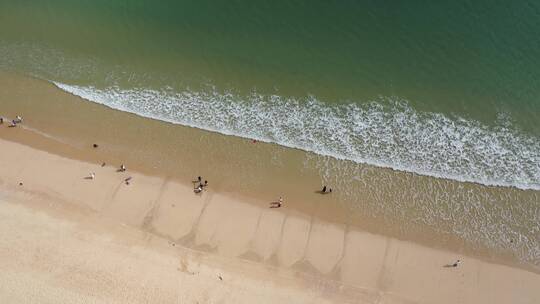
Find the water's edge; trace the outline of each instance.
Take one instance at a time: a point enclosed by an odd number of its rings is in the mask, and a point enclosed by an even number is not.
[[[145,117],[219,133],[273,143],[322,155],[421,175],[491,186],[514,187],[520,189],[540,190],[540,139],[517,131],[507,117],[501,114],[500,127],[489,127],[475,121],[457,117],[447,117],[442,114],[418,112],[410,107],[406,101],[395,98],[382,98],[362,106],[351,104],[330,106],[312,97],[307,100],[286,99],[279,96],[266,96],[254,94],[246,98],[232,94],[206,93],[186,91],[181,93],[151,90],[125,90],[115,87],[100,89],[51,81],[58,88],[89,101]]]

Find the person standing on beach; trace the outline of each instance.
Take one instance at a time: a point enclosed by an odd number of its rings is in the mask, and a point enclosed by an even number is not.
[[[327,194],[332,192],[332,188],[327,188],[327,187],[325,184],[322,189],[319,193],[322,194]]]

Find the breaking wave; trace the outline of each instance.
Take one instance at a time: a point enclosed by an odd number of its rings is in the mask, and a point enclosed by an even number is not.
[[[337,158],[435,177],[494,186],[504,186],[540,190],[540,138],[520,132],[502,115],[494,128],[476,121],[459,117],[451,117],[438,113],[416,111],[404,100],[397,98],[383,98],[363,104],[354,103],[330,105],[311,97],[303,99],[285,98],[280,96],[253,94],[245,96],[229,93],[219,93],[213,90],[207,92],[137,89],[126,90],[115,87],[100,89],[94,87],[70,85],[54,82],[60,89],[88,100],[116,109],[159,120],[252,139],[279,144]]]

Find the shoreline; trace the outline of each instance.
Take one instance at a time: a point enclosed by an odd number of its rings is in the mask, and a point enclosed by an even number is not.
[[[170,119],[153,115],[136,112],[125,108],[113,106],[101,101],[97,101],[73,88],[65,84],[53,81],[47,81],[58,89],[77,98],[97,104],[110,110],[122,112],[142,118],[181,127],[191,128],[197,131],[215,133],[221,136],[229,136],[245,140],[280,146],[292,150],[297,150],[303,153],[308,153],[331,158],[340,161],[350,162],[385,170],[397,171],[406,174],[410,174],[430,178],[440,179],[446,181],[472,184],[483,187],[497,187],[512,188],[517,190],[530,191],[540,191],[540,185],[536,184],[515,184],[492,180],[478,180],[474,178],[450,174],[445,174],[438,172],[431,172],[402,166],[369,159],[354,160],[336,154],[328,153],[306,148],[296,145],[290,145],[270,140],[256,136],[252,137],[227,131],[223,131],[215,128],[202,127],[192,124],[183,124]]]
[[[131,185],[122,184],[123,173],[116,172],[116,168],[69,159],[1,139],[0,144],[5,152],[1,159],[3,170],[0,185],[4,209],[10,210],[15,205],[49,214],[51,222],[70,220],[69,231],[80,231],[88,221],[95,221],[95,225],[90,227],[93,237],[82,239],[108,239],[107,243],[118,244],[118,240],[109,236],[118,229],[129,229],[131,235],[142,233],[145,250],[155,251],[155,242],[180,250],[186,248],[196,255],[218,260],[217,264],[202,267],[215,274],[214,267],[224,264],[233,265],[228,274],[237,284],[238,266],[250,275],[266,269],[263,281],[281,282],[285,280],[294,283],[295,300],[311,302],[349,302],[374,303],[378,301],[389,301],[393,303],[428,302],[454,303],[459,299],[466,303],[492,303],[521,297],[523,303],[534,303],[540,299],[540,294],[535,287],[540,281],[540,276],[534,273],[416,244],[365,232],[339,223],[330,223],[283,207],[277,210],[271,209],[263,202],[247,202],[210,189],[201,196],[195,195],[190,187],[173,180],[145,175],[129,170],[127,174],[134,177]],[[67,233],[60,230],[51,230],[41,242],[45,244],[54,244],[55,235]],[[88,278],[80,274],[74,285],[85,290]],[[27,221],[23,217],[18,225],[28,225],[40,230],[31,215]],[[455,269],[443,267],[458,257],[464,263]],[[196,285],[194,293],[198,297],[210,287]],[[273,285],[270,289],[290,292],[291,288]],[[96,180],[83,179],[91,171],[96,171]],[[21,265],[17,262],[10,266],[17,273]],[[151,269],[158,260],[145,261]],[[70,271],[88,271],[79,265]],[[32,236],[22,228],[17,234]],[[166,284],[162,287],[170,292],[172,287]],[[30,248],[28,254],[35,254],[36,248]],[[8,248],[9,239],[0,248]],[[181,274],[192,276],[189,269]],[[60,278],[48,279],[59,284]],[[42,270],[33,269],[37,274],[42,275]],[[84,246],[95,246],[94,241]],[[314,288],[323,284],[324,289]],[[104,267],[98,263],[92,267]],[[187,257],[188,264],[194,261]]]
[[[148,175],[174,179],[186,183],[199,174],[210,181],[211,189],[263,205],[284,195],[288,209],[332,222],[355,226],[371,233],[384,235],[441,249],[457,251],[499,263],[528,268],[534,265],[517,260],[513,246],[527,245],[527,241],[506,242],[497,248],[486,247],[484,243],[463,238],[448,231],[462,229],[459,218],[455,219],[457,227],[448,226],[438,232],[439,226],[451,223],[446,221],[426,225],[412,220],[432,215],[417,213],[423,208],[437,208],[449,193],[452,200],[449,210],[457,209],[460,214],[467,212],[487,212],[488,210],[466,210],[475,205],[512,209],[516,202],[538,200],[538,192],[494,187],[481,187],[477,185],[437,179],[349,162],[344,162],[266,143],[254,144],[248,140],[149,119],[89,102],[67,93],[44,81],[17,76],[0,74],[6,88],[0,95],[0,101],[6,103],[7,115],[15,115],[15,109],[21,109],[28,133],[21,128],[0,133],[0,137],[74,159],[100,164],[105,160],[118,166],[123,163],[130,168]],[[331,185],[336,191],[330,196],[316,195],[317,185]],[[454,218],[453,211],[437,210],[447,213],[446,217]],[[100,143],[100,148],[96,150],[91,148],[92,143]],[[472,194],[477,201],[464,201]]]

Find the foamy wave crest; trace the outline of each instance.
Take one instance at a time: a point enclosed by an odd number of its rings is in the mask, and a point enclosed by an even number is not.
[[[147,117],[222,133],[265,141],[343,159],[425,175],[496,186],[511,186],[523,189],[540,189],[540,139],[518,131],[507,121],[501,121],[498,127],[489,127],[478,122],[458,117],[449,117],[436,113],[419,112],[411,108],[406,101],[387,98],[361,105],[355,104],[328,105],[313,98],[303,100],[255,94],[245,97],[214,92],[180,92],[148,90],[125,90],[115,87],[103,89],[54,83],[61,89],[84,98],[113,108]]]

